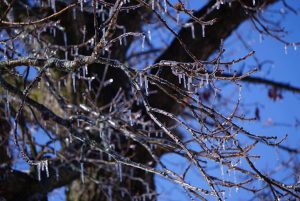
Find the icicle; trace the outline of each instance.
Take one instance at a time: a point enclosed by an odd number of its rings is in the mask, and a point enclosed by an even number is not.
[[[120,180],[121,183],[122,181],[122,167],[121,163],[116,162],[116,169],[118,176]]]
[[[193,24],[189,25],[191,26],[192,38],[195,39],[195,34],[194,25]]]
[[[103,14],[104,9],[103,5],[101,5],[100,9],[100,13],[101,11]]]
[[[82,161],[80,164],[81,180],[83,184],[85,183],[84,176],[84,165]]]
[[[101,19],[103,23],[105,20],[105,12],[103,10],[103,5],[101,5],[101,16],[102,14]]]
[[[68,51],[65,51],[65,60],[68,60]]]
[[[156,9],[155,8],[155,0],[152,0],[152,10]]]
[[[58,83],[58,88],[57,86],[58,90],[58,94],[61,90],[61,81],[58,81],[57,85]]]
[[[142,73],[141,72],[137,73],[139,74],[139,85],[141,89],[143,86],[143,80]]]
[[[44,171],[45,169],[45,165],[44,161],[41,161],[41,171]]]
[[[233,178],[235,185],[237,183],[236,174],[236,172],[234,168],[233,171],[233,177],[235,178]]]
[[[51,7],[54,13],[56,13],[55,2],[55,0],[51,0]]]
[[[86,74],[84,66],[82,69],[82,75],[84,79],[86,78]]]
[[[148,80],[146,75],[144,78],[145,83],[145,87],[146,95],[148,96],[149,95],[148,90]]]
[[[55,173],[57,182],[59,179],[59,172],[58,168],[55,168]]]
[[[85,75],[88,75],[88,65],[85,65],[84,67],[85,71]]]
[[[224,175],[224,169],[222,161],[220,161],[220,166],[222,178]]]
[[[146,184],[146,193],[147,193],[150,200],[151,200],[151,196],[152,197],[150,193],[150,189],[148,184]]]
[[[99,126],[99,136],[101,140],[103,136],[103,123],[100,123]],[[101,151],[101,153],[102,153],[102,152]]]
[[[142,42],[142,51],[144,51],[145,37],[145,35],[143,35]]]
[[[287,49],[288,49],[288,45],[286,44],[285,43],[284,49],[286,56],[288,54]]]
[[[179,17],[179,12],[176,12],[176,20],[177,26],[179,24],[179,20],[180,16]]]
[[[242,92],[242,87],[240,85],[239,90],[239,98],[238,96],[239,101],[240,101],[242,97],[241,90]]]
[[[206,78],[206,85],[210,84],[209,83],[209,74],[207,73],[205,74]]]
[[[44,161],[45,165],[45,168],[47,177],[49,177],[49,173],[48,164],[48,160],[46,160]]]
[[[113,13],[113,8],[112,6],[109,10],[109,17],[111,17]]]
[[[122,46],[122,37],[120,37],[119,40],[120,46]]]
[[[74,48],[75,54],[74,52],[75,56],[78,56],[78,49],[79,51],[78,47],[76,47]]]
[[[38,41],[40,41],[40,37],[41,33],[40,31],[37,33],[38,37],[37,35]]]
[[[178,74],[179,84],[181,84],[182,74]]]
[[[90,47],[93,47],[95,45],[95,41],[93,37],[91,40],[90,38]]]
[[[297,46],[296,43],[293,43],[294,50],[296,51],[297,50]]]
[[[204,39],[205,35],[205,26],[206,25],[202,24],[202,36]]]
[[[72,82],[74,94],[76,91],[76,76],[75,78],[76,74],[74,73],[72,73]]]
[[[80,126],[80,122],[78,118],[77,120],[77,126],[79,129]],[[78,117],[78,112],[76,113],[77,115]]]
[[[259,41],[261,44],[263,40],[263,36],[261,32],[259,35]]]
[[[38,181],[41,181],[41,162],[38,162],[37,165],[38,179]]]
[[[56,12],[56,8],[55,3],[56,0],[51,0],[51,7],[54,13]]]
[[[73,20],[76,20],[76,8],[73,8],[72,11],[73,16]]]
[[[104,41],[106,41],[105,36],[105,31],[106,33],[105,26],[102,30],[102,37]]]
[[[56,37],[56,28],[54,26],[53,31],[53,37]]]
[[[133,126],[133,122],[131,112],[131,110],[129,110],[128,113],[130,126]]]
[[[100,149],[100,153],[99,156],[100,160],[103,160],[103,153]]]
[[[91,86],[93,79],[89,79],[88,82],[88,89],[90,92],[92,87]]]
[[[216,9],[219,10],[220,8],[220,4],[219,0],[216,4]]]
[[[63,33],[63,37],[65,48],[67,45],[67,35],[65,31]]]
[[[226,201],[226,197],[225,194],[226,196],[225,191],[221,192],[221,193],[224,201]]]
[[[70,142],[69,143],[69,138],[65,138],[65,142],[67,147],[69,146]]]
[[[183,78],[184,88],[186,88],[186,79],[185,74],[183,74]]]
[[[164,12],[167,13],[167,2],[168,1],[164,0]]]
[[[85,43],[86,35],[86,26],[84,24],[82,32],[83,36],[83,43]]]
[[[72,143],[73,142],[73,138],[71,133],[69,133],[69,142]]]
[[[152,38],[151,35],[151,30],[149,28],[148,32],[148,36],[150,43]]]
[[[127,39],[125,35],[124,40],[124,44],[126,47],[127,43]],[[123,27],[123,34],[127,33],[126,32],[126,28],[124,27]]]
[[[108,193],[109,201],[110,201],[114,200],[112,198],[112,190],[110,185],[108,188]]]
[[[188,77],[187,88],[190,92],[192,82],[192,78],[190,77]]]
[[[82,13],[83,11],[83,0],[79,0],[80,4],[80,9]]]
[[[254,7],[256,3],[256,1],[255,0],[252,1],[253,5]]]

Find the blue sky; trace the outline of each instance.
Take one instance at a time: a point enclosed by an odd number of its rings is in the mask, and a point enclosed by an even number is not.
[[[296,118],[300,119],[300,96],[289,92],[283,92],[283,99],[275,102],[269,99],[268,94],[268,87],[261,85],[244,85],[242,92],[242,102],[246,105],[245,110],[250,115],[254,115],[255,106],[259,106],[261,119],[259,122],[253,122],[239,123],[245,128],[253,133],[264,135],[274,135],[283,137],[288,133],[288,137],[284,144],[296,148],[300,146],[300,138],[299,127],[292,126],[295,122]],[[300,88],[300,70],[299,66],[300,50],[295,51],[293,47],[288,47],[287,54],[285,54],[284,44],[277,41],[270,37],[264,36],[260,43],[260,34],[253,30],[253,29],[248,21],[238,28],[238,33],[245,37],[246,41],[256,52],[255,56],[261,61],[269,60],[274,63],[264,66],[263,70],[254,74],[256,76],[291,84]],[[278,163],[278,159],[283,159],[286,155],[281,153],[277,154],[276,149],[271,149],[259,144],[252,154],[262,154],[264,157],[256,161],[256,165],[265,172],[276,167]],[[160,178],[156,177],[156,181],[158,190],[161,194],[159,201],[172,200],[189,200],[185,193],[177,185],[167,182]],[[288,32],[286,40],[292,42],[300,42],[300,28],[299,24],[300,16],[291,13],[287,15],[282,24]],[[247,53],[236,40],[235,33],[225,41],[225,51],[231,53],[224,59],[228,60],[231,57],[236,58]],[[163,157],[163,161],[173,166],[174,168],[182,166],[182,160],[173,154],[168,154]],[[237,194],[233,188],[230,197],[228,190],[226,193],[227,200],[245,200],[245,192],[239,191]],[[191,183],[201,185],[202,181],[202,177],[196,173],[191,175]],[[246,68],[254,68],[256,65],[253,59],[246,60]],[[295,1],[289,1],[295,9],[299,12],[300,4]],[[276,176],[280,178],[285,176],[287,172],[282,170]],[[277,9],[281,7],[281,4],[276,4],[270,9]],[[291,126],[281,125],[275,126],[275,124],[291,124]],[[196,1],[190,1],[192,5]],[[267,122],[274,122],[269,125]],[[223,93],[227,93],[225,90]]]

